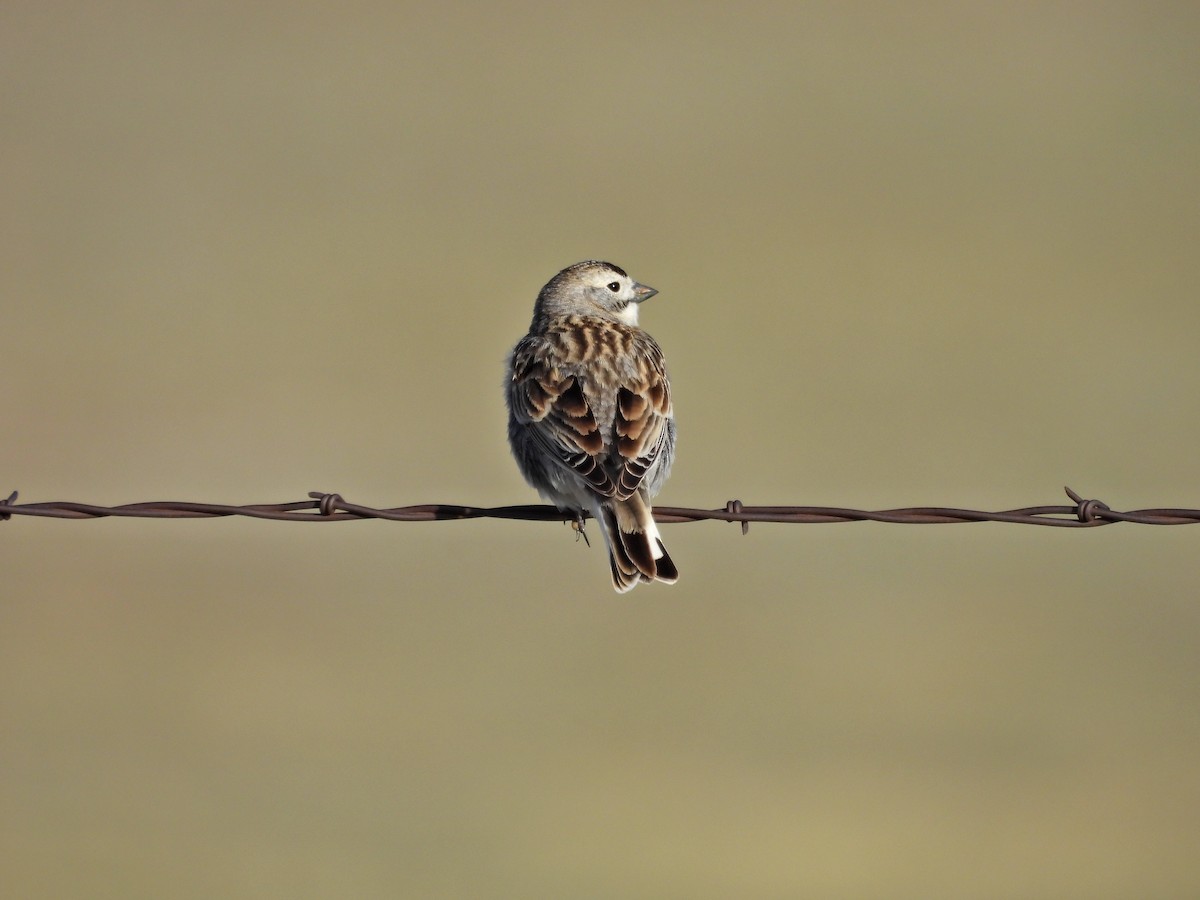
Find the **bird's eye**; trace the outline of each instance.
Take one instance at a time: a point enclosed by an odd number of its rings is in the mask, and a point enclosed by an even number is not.
[[[615,293],[619,291],[620,287],[619,282],[614,281],[607,284],[609,290]]]

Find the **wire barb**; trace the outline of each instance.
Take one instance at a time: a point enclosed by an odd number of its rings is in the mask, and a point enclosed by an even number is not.
[[[732,515],[740,514],[743,509],[743,505],[741,501],[736,498],[727,502],[726,507],[726,512]],[[748,534],[749,523],[746,519],[740,520],[741,526],[741,533],[744,535]]]
[[[318,500],[317,509],[319,513],[322,517],[327,517],[333,515],[344,501],[340,494],[334,493],[309,492],[308,496],[313,499]]]
[[[1111,509],[1101,501],[1093,499],[1085,500],[1069,487],[1065,487],[1066,494],[1077,504],[1077,518],[1082,523],[1089,523],[1102,520],[1101,511],[1107,512]]]
[[[1088,528],[1123,523],[1175,525],[1200,523],[1200,509],[1168,508],[1115,511],[1099,500],[1087,500],[1069,488],[1065,489],[1074,505],[1040,506],[1000,511],[989,511],[936,507],[919,507],[883,510],[868,510],[807,506],[744,506],[740,500],[731,500],[721,509],[699,509],[658,506],[654,510],[655,520],[663,524],[713,520],[740,523],[744,535],[752,522],[811,524],[869,521],[897,524],[948,524],[986,521],[1068,528]],[[574,521],[577,516],[548,505],[523,505],[486,508],[445,504],[432,504],[378,509],[348,502],[338,493],[310,491],[308,500],[277,504],[228,505],[177,501],[155,501],[107,507],[75,502],[17,503],[18,491],[14,491],[0,503],[0,522],[16,516],[86,519],[109,517],[138,518],[205,518],[238,516],[281,521],[331,522],[370,519],[394,521],[426,521],[486,518],[537,521]]]

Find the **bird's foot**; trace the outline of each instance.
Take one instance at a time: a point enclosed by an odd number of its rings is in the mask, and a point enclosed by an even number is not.
[[[586,545],[590,548],[590,541],[585,530],[585,519],[582,511],[576,513],[575,518],[569,520],[569,524],[576,533],[576,543],[582,537]]]

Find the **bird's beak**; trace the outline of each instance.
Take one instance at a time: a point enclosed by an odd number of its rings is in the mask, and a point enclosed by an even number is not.
[[[657,294],[657,290],[651,287],[636,282],[633,287],[635,295],[635,302],[641,303]]]

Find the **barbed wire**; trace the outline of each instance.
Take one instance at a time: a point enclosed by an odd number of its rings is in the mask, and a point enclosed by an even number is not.
[[[897,524],[946,524],[984,521],[1071,528],[1104,526],[1120,522],[1153,525],[1200,524],[1200,509],[1160,508],[1118,512],[1099,500],[1085,499],[1070,488],[1065,489],[1073,504],[990,511],[937,507],[916,507],[881,510],[868,510],[811,506],[744,506],[740,500],[730,500],[723,509],[699,509],[659,506],[654,508],[655,519],[662,524],[711,520],[741,523],[743,535],[751,523],[810,524],[870,521]],[[444,504],[430,504],[381,509],[348,502],[337,493],[309,492],[309,500],[275,504],[230,505],[177,501],[153,501],[107,507],[68,501],[18,504],[16,490],[0,504],[0,522],[15,516],[91,519],[110,517],[166,518],[207,518],[236,516],[285,521],[329,522],[372,519],[396,521],[436,521],[486,518],[541,521],[573,521],[575,516],[548,505],[481,507]]]

